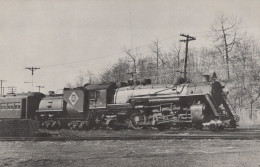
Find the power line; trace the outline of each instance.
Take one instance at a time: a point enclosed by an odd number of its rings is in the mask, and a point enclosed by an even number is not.
[[[53,64],[38,66],[42,68],[49,67],[53,67],[58,66],[69,65],[79,63],[81,63],[94,60],[103,58],[108,57],[116,56],[116,55],[124,53],[124,51],[120,51],[114,54],[103,56],[99,56],[94,58],[82,59],[78,61],[74,61],[65,63],[61,63]],[[171,37],[164,38],[160,40],[159,41],[159,42],[164,41],[170,39],[174,37],[176,37],[179,35],[175,35],[173,36],[169,36]],[[149,43],[135,47],[136,49],[140,48],[145,47],[151,43]],[[141,52],[144,53],[148,53],[146,52]],[[162,46],[161,48],[163,48]]]
[[[65,65],[69,65],[78,63],[82,63],[88,61],[90,61],[98,59],[107,57],[111,57],[119,54],[126,53],[123,51],[119,51],[119,52],[114,53],[116,54],[105,55],[107,56],[101,56],[93,58],[82,59],[78,61],[74,61],[66,63],[63,63],[53,64],[38,66],[42,68],[48,67],[52,67]],[[172,35],[172,36],[159,40],[159,42],[164,41],[170,39],[174,37],[176,37],[179,35]],[[145,47],[151,43],[149,43],[135,47],[136,49],[140,48]],[[145,51],[144,53],[146,53]]]
[[[40,67],[44,68],[47,67],[58,66],[65,65],[69,65],[77,63],[82,63],[83,62],[90,61],[102,58],[108,57],[115,56],[115,55],[120,53],[120,54],[125,52],[123,51],[119,51],[121,52],[118,52],[114,54],[103,56],[101,56],[93,58],[82,59],[78,61],[74,61],[66,63],[62,63],[54,64],[39,66]]]
[[[103,56],[96,57],[91,59],[82,59],[78,61],[76,61],[65,63],[52,64],[39,66],[40,67],[53,67],[57,66],[68,65],[78,63],[80,63],[93,60],[102,58],[107,57],[116,56],[114,55],[124,53],[124,51],[120,51],[114,54]],[[168,37],[164,38],[158,41],[161,41],[159,42],[171,39],[178,36],[179,35],[171,35]],[[208,32],[212,32],[210,30],[208,31],[193,31],[188,33],[199,34],[203,33],[204,34]],[[134,48],[140,48],[145,47],[151,43],[149,41],[149,43],[137,46]],[[257,26],[258,24],[250,26],[239,26],[239,28],[248,28]],[[209,36],[201,35],[196,35],[196,37],[203,37],[205,38]]]

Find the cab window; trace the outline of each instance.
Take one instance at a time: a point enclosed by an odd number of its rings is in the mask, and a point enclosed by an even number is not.
[[[100,91],[96,91],[96,99],[99,99],[100,97]]]
[[[89,94],[89,98],[91,99],[95,99],[95,91],[90,91]]]

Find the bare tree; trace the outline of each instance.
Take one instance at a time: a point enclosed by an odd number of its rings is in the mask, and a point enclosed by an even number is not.
[[[96,84],[100,82],[98,77],[95,76],[93,72],[92,74],[92,72],[88,70],[85,74],[85,72],[80,74],[80,76],[79,74],[73,82],[67,82],[65,85],[66,88],[81,87],[85,85],[86,83],[91,84]]]
[[[84,86],[85,82],[86,84],[86,79],[83,74],[81,74],[77,77],[75,85],[77,87]]]
[[[137,50],[137,48],[135,53],[135,55],[131,49],[126,49],[126,47],[124,47],[124,50],[127,55],[133,60],[134,64],[133,69],[134,67],[133,71],[129,72],[131,73],[134,80],[136,81],[137,79],[137,77],[136,72],[137,74],[136,67],[137,69],[136,64]]]
[[[85,81],[90,84],[95,84],[99,83],[99,81],[98,77],[95,76],[95,74],[88,70],[86,74],[85,75],[86,78]]]
[[[177,69],[180,69],[181,62],[180,58],[181,48],[181,44],[179,41],[179,43],[173,46],[172,50],[175,61],[176,63],[177,61]]]
[[[156,60],[157,58],[156,64],[157,74],[156,81],[157,85],[159,82],[158,78],[159,74],[159,58],[161,61],[164,69],[164,64],[165,64],[163,59],[161,58],[162,54],[160,49],[159,44],[158,38],[157,38],[150,47],[150,48],[152,51],[152,52],[156,54]]]
[[[122,58],[118,60],[118,62],[111,67],[107,68],[102,71],[104,71],[100,76],[100,82],[117,82],[124,81],[128,79],[127,73],[128,73],[130,69],[130,65],[128,60],[126,59],[122,59]]]
[[[238,40],[238,26],[240,23],[239,19],[235,18],[237,17],[230,18],[226,17],[223,15],[219,15],[213,24],[211,24],[210,29],[211,27],[211,32],[210,37],[213,37],[215,44],[216,42],[216,47],[223,59],[223,62],[225,62],[226,66],[227,79],[230,79],[230,54],[231,53],[234,46]]]
[[[100,82],[107,83],[111,82],[112,80],[113,82],[112,73],[112,69],[110,68],[106,68],[102,71],[104,71],[100,76]]]
[[[138,73],[136,74],[140,77],[139,78],[143,79],[146,78],[151,78],[149,79],[155,78],[156,66],[156,65],[153,61],[152,57],[146,56],[148,57],[140,58],[138,59],[137,64]]]
[[[74,87],[73,84],[72,84],[68,82],[65,84],[65,88],[73,88]]]
[[[233,68],[232,73],[233,74],[232,79],[230,83],[232,86],[230,93],[231,98],[234,102],[233,103],[237,110],[242,112],[240,114],[244,116],[249,116],[252,120],[253,116],[253,103],[255,103],[259,97],[260,85],[260,67],[258,63],[259,49],[257,46],[258,44],[254,41],[252,37],[249,37],[245,35],[234,45],[232,64]],[[250,110],[248,109],[250,105]]]

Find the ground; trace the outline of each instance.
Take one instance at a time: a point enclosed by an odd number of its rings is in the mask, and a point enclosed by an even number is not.
[[[113,140],[107,141],[81,141],[51,142],[50,141],[38,142],[27,141],[23,142],[0,142],[0,162],[1,166],[74,166],[186,166],[203,166],[207,167],[232,166],[260,166],[260,140],[223,140],[217,139],[215,140],[149,140],[127,141],[117,141]]]

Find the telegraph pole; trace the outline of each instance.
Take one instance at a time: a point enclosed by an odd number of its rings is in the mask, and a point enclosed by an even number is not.
[[[35,86],[38,87],[40,93],[41,88],[44,88],[44,86]]]
[[[179,35],[187,38],[184,40],[180,40],[180,42],[185,42],[186,43],[185,56],[184,72],[184,77],[186,80],[187,76],[186,77],[187,74],[187,70],[186,72],[187,66],[187,62],[188,56],[187,58],[188,54],[188,45],[189,41],[196,40],[196,38],[188,35],[182,34]]]
[[[27,69],[31,71],[32,73],[32,93],[33,91],[33,79],[34,71],[41,68],[36,67],[25,67],[25,69]]]
[[[6,80],[0,80],[1,91],[1,95],[3,95],[3,89],[2,91],[3,88],[3,84],[2,86],[3,82],[6,82]]]
[[[11,89],[11,94],[15,94],[14,93],[16,90],[15,91],[16,87],[12,86],[9,86],[11,87],[7,87]]]
[[[5,88],[10,88],[8,87],[2,87],[3,91],[3,95],[5,94],[5,90],[4,92]]]

